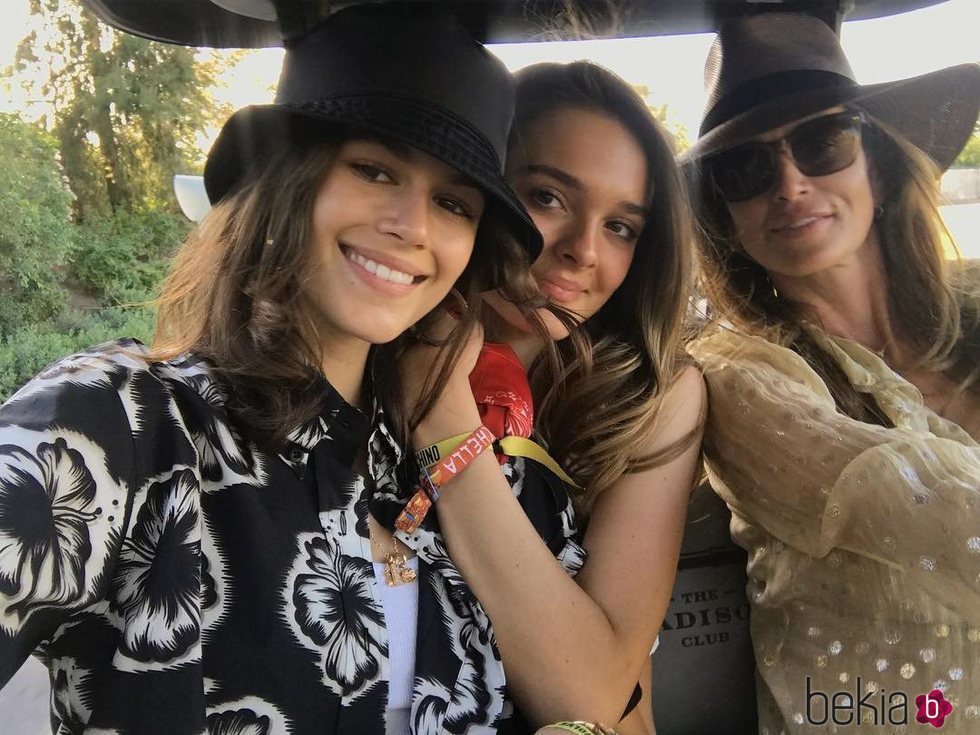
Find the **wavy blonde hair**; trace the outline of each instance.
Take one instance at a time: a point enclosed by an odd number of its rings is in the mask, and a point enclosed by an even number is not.
[[[693,238],[688,198],[674,160],[674,150],[669,137],[634,90],[615,74],[587,61],[568,64],[536,64],[517,73],[517,106],[510,150],[523,145],[523,132],[541,116],[557,109],[581,109],[596,112],[619,122],[637,140],[645,155],[651,201],[646,224],[636,243],[634,256],[624,282],[604,306],[581,326],[578,336],[558,344],[566,365],[557,373],[544,362],[531,371],[537,406],[537,428],[550,450],[583,489],[572,496],[579,514],[587,517],[597,497],[622,476],[668,462],[695,442],[697,429],[666,448],[653,454],[638,454],[636,450],[657,427],[663,396],[682,368],[691,362],[682,346],[692,280]]]
[[[918,352],[917,367],[946,374],[957,382],[959,390],[976,389],[980,375],[980,298],[966,287],[961,260],[948,261],[944,255],[943,236],[949,237],[938,210],[940,171],[935,162],[896,131],[865,114],[867,118],[862,138],[869,163],[869,173],[880,207],[875,220],[888,280],[889,307],[893,318]],[[801,325],[806,315],[775,292],[766,270],[747,255],[737,241],[726,203],[694,167],[697,215],[700,226],[701,287],[713,307],[737,328],[757,334],[800,353],[821,376],[842,412],[859,420],[886,425],[891,423],[869,394],[856,391],[831,356],[819,348]]]

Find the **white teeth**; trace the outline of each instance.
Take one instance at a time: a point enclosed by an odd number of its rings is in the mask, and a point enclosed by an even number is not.
[[[345,253],[348,258],[362,267],[369,272],[384,280],[398,284],[407,285],[413,283],[414,277],[406,273],[395,270],[367,258],[349,249],[345,249]]]
[[[789,224],[788,228],[792,229],[796,229],[801,228],[817,220],[817,217],[811,217]]]

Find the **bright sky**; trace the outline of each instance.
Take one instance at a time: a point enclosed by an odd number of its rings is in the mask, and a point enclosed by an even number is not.
[[[497,45],[492,48],[512,70],[538,61],[568,61],[587,57],[613,70],[632,83],[647,86],[650,103],[667,106],[670,122],[684,126],[692,138],[696,135],[703,103],[703,65],[713,34],[604,41]],[[845,23],[842,30],[842,43],[859,80],[865,84],[913,76],[957,63],[980,61],[980,0],[948,0],[938,5],[891,17]],[[234,107],[271,101],[282,55],[281,49],[251,51],[215,94],[219,100],[230,102]],[[0,26],[0,70],[12,62],[16,46],[29,24],[28,0],[4,0],[4,21]],[[946,219],[967,257],[980,257],[980,203],[952,207],[963,221],[959,223]],[[24,111],[24,101],[17,88],[4,90],[0,85],[0,111]],[[34,117],[42,111],[36,108],[26,116]],[[202,140],[202,148],[207,149],[211,141]]]
[[[860,82],[869,83],[911,76],[960,62],[980,61],[980,0],[949,0],[938,5],[892,17],[843,24],[842,41]],[[512,70],[541,60],[564,61],[586,57],[598,61],[633,83],[647,86],[653,104],[668,104],[670,119],[685,126],[692,134],[696,131],[703,103],[702,80],[703,63],[713,36],[702,34],[685,36],[585,42],[494,45],[493,49]],[[218,95],[236,105],[269,101],[278,72],[281,50],[252,51]],[[0,69],[11,63],[17,43],[28,24],[27,0],[3,0],[5,18],[0,27]],[[0,110],[12,110],[24,107],[17,89],[2,91]]]
[[[871,83],[911,76],[965,61],[980,61],[980,0],[949,0],[943,4],[898,16],[843,24],[842,43],[860,82]],[[579,58],[591,58],[616,72],[629,81],[648,87],[650,101],[658,105],[667,104],[671,118],[684,125],[693,136],[698,127],[703,105],[703,65],[714,34],[699,34],[685,36],[542,44],[509,44],[493,48],[511,69],[544,60],[567,61]]]

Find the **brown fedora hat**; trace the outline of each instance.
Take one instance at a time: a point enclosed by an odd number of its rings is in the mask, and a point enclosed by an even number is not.
[[[954,161],[971,134],[980,111],[980,65],[968,63],[902,80],[870,85],[858,85],[834,31],[821,20],[805,14],[767,12],[740,19],[722,28],[712,46],[705,65],[705,81],[708,98],[697,141],[683,157],[689,161],[728,149],[777,127],[837,105],[852,106],[893,127],[945,169]]]

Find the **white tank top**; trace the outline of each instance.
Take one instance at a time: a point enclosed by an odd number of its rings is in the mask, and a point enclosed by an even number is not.
[[[387,629],[389,660],[389,686],[386,735],[406,735],[409,731],[409,721],[415,658],[418,609],[418,582],[388,587],[384,578],[385,564],[374,561],[373,565]],[[418,573],[418,557],[407,559],[407,565]]]

